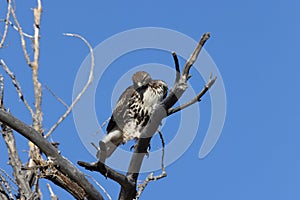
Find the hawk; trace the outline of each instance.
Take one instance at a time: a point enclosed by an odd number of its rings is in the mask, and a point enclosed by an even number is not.
[[[133,85],[130,86],[123,92],[118,101],[111,117],[106,130],[107,134],[99,143],[100,149],[97,154],[99,160],[104,163],[107,157],[108,159],[120,144],[125,144],[128,140],[138,139],[142,130],[147,124],[153,111],[153,107],[160,102],[166,97],[168,89],[167,85],[164,81],[160,80],[153,80],[147,72],[143,71],[135,72],[132,77]]]

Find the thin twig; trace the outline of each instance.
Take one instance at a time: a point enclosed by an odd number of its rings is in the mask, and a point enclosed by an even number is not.
[[[110,121],[111,117],[110,117],[102,123],[100,127],[102,128]],[[98,134],[98,131],[97,132]]]
[[[189,73],[189,71],[191,67],[195,62],[196,61],[199,54],[202,48],[206,42],[210,37],[210,33],[208,32],[204,34],[203,34],[196,48],[186,63],[184,67],[184,69],[182,75],[185,76],[186,79],[188,79]]]
[[[3,34],[2,38],[0,42],[0,48],[2,48],[6,38],[8,30],[9,20],[11,12],[11,1],[9,0],[7,0],[8,5],[6,17],[5,21],[5,25]]]
[[[17,185],[16,181],[7,173],[4,169],[0,168],[0,172],[6,176],[10,181],[16,185]]]
[[[20,36],[22,49],[23,51],[24,56],[27,63],[31,68],[31,62],[29,56],[27,52],[26,42],[24,36],[24,34],[21,26],[20,25],[16,15],[14,11],[15,10],[11,8],[10,10],[14,20]]]
[[[53,191],[50,185],[50,184],[47,183],[47,187],[50,193],[51,200],[58,200],[58,198]]]
[[[176,72],[176,76],[175,83],[177,83],[179,81],[180,77],[180,70],[178,58],[175,52],[173,50],[172,55],[174,60]]]
[[[20,84],[16,77],[13,73],[8,67],[4,61],[4,60],[1,59],[0,61],[0,65],[3,67],[4,71],[8,74],[11,79],[14,86],[19,96],[19,97],[29,111],[32,117],[33,115],[34,117],[34,113],[32,109],[27,101],[24,97],[23,93],[21,89]]]
[[[74,37],[81,39],[85,44],[86,44],[90,51],[91,59],[91,66],[88,80],[86,84],[67,110],[59,119],[50,129],[44,137],[46,138],[50,136],[52,133],[58,126],[70,113],[74,107],[77,103],[88,88],[91,83],[93,79],[94,67],[95,66],[94,59],[94,53],[92,48],[88,41],[83,37],[81,35],[75,34],[67,33],[63,35]]]
[[[68,108],[70,107],[66,104],[68,103],[66,103],[58,96],[47,86],[45,86],[45,87],[53,97],[57,99],[61,104],[67,108]]]
[[[170,108],[168,111],[168,116],[175,113],[188,107],[192,105],[197,102],[201,101],[201,97],[208,91],[215,82],[217,77],[213,77],[215,78],[210,78],[210,79],[207,84],[206,84],[202,90],[198,95],[188,102],[175,108]]]
[[[11,189],[11,185],[5,178],[5,177],[0,174],[0,181],[1,185],[3,185],[8,193],[9,194],[9,198],[12,200],[14,199],[14,197]]]
[[[9,20],[5,19],[0,19],[0,22],[8,23],[8,25],[10,25],[14,30],[18,31],[18,27],[17,26],[13,24],[14,23]],[[29,38],[29,39],[33,39],[33,36],[24,32],[23,31],[23,36]]]
[[[94,181],[97,186],[102,190],[109,200],[112,200],[111,196],[109,194],[101,184],[99,184],[97,180],[91,176],[86,174],[84,175],[88,177],[93,181]]]
[[[165,150],[165,143],[162,132],[158,129],[157,131],[159,134],[161,140],[162,146],[162,153],[161,164],[162,172],[165,172],[164,160]]]

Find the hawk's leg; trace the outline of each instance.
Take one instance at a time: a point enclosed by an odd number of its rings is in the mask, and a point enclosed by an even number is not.
[[[121,131],[119,130],[115,130],[110,132],[99,142],[100,149],[97,153],[97,157],[100,162],[105,163],[105,160],[112,155],[112,154],[120,144],[121,143],[123,139],[123,135]]]

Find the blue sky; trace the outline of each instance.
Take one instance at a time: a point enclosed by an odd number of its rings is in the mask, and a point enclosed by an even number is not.
[[[211,31],[211,38],[204,47],[216,64],[222,76],[226,90],[227,104],[227,112],[225,124],[220,139],[211,153],[202,160],[197,156],[210,120],[210,98],[207,94],[200,103],[201,118],[196,137],[189,148],[178,160],[167,167],[168,178],[150,183],[142,195],[142,199],[205,199],[209,200],[230,199],[261,199],[288,200],[299,199],[300,173],[299,145],[300,97],[298,93],[300,66],[298,55],[300,43],[299,35],[300,3],[292,0],[254,1],[249,2],[233,0],[223,1],[140,1],[134,0],[118,2],[82,1],[43,1],[43,10],[41,36],[40,81],[68,103],[71,104],[73,86],[78,69],[88,54],[88,50],[81,41],[63,36],[65,32],[79,33],[87,39],[93,47],[115,34],[134,28],[149,27],[161,27],[175,30],[198,40],[204,32]],[[105,73],[99,84],[96,95],[96,109],[99,124],[109,117],[111,112],[111,90],[123,73],[130,71],[132,67],[146,63],[160,63],[173,67],[172,58],[167,52],[149,51],[132,52],[115,61]],[[29,102],[33,102],[30,78],[30,70],[23,59],[17,32],[10,28],[5,49],[0,50],[0,56],[15,73]],[[59,141],[62,154],[67,157],[74,163],[79,160],[93,161],[94,159],[80,141],[71,115],[59,127],[52,136],[53,140]],[[65,108],[44,89],[43,105],[45,130],[49,129],[63,112]],[[5,102],[13,114],[27,123],[31,123],[29,114],[18,99],[8,77],[5,76],[6,90]],[[25,32],[32,34],[32,8],[35,4],[16,0],[17,14]],[[164,133],[167,143],[171,141],[181,115],[177,114],[166,120]],[[85,172],[97,178],[115,200],[119,191],[118,185],[96,173]],[[204,83],[203,79],[192,70],[194,76],[190,83],[196,91],[200,91]],[[2,169],[9,169],[3,141],[0,139],[1,158],[0,165]],[[70,199],[70,195],[54,185],[53,190],[63,199]],[[22,137],[17,136],[18,147],[22,150],[27,150],[26,142]],[[159,140],[155,137],[152,144],[154,150],[159,147]],[[43,188],[44,194],[43,199],[49,199],[48,191]],[[20,152],[25,163],[26,152]],[[1,19],[5,16],[4,9],[1,9]],[[173,153],[166,151],[166,157]],[[2,1],[1,8],[6,5]]]

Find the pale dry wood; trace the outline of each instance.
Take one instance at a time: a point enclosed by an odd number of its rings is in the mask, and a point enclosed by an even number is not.
[[[18,94],[20,99],[24,104],[26,108],[27,108],[33,118],[34,114],[34,113],[31,107],[28,102],[25,98],[21,89],[20,84],[13,72],[11,71],[4,61],[4,60],[1,59],[0,62],[0,64],[4,70],[9,76],[10,77],[15,88]]]
[[[50,193],[51,200],[58,200],[58,198],[53,191],[50,185],[50,184],[47,183],[47,187]]]
[[[5,25],[4,30],[0,43],[0,49],[3,48],[4,43],[6,39],[7,33],[8,32],[9,20],[11,12],[11,2],[12,1],[8,0],[7,1],[8,6],[5,20]]]
[[[24,173],[21,168],[22,168],[22,163],[17,150],[15,139],[12,129],[5,124],[1,123],[2,135],[3,138],[7,148],[9,159],[9,163],[11,166],[13,170],[13,175],[16,181],[15,182],[19,189],[20,196],[23,198],[29,199],[30,196],[32,192],[29,185]],[[4,91],[4,80],[2,75],[0,75],[0,108],[1,110],[5,110],[4,103],[3,105]]]
[[[94,53],[92,47],[86,39],[80,35],[76,34],[67,33],[63,35],[74,37],[81,39],[81,40],[86,44],[89,49],[91,58],[91,64],[90,71],[87,83],[85,85],[81,91],[76,97],[72,103],[68,108],[66,111],[58,120],[50,129],[45,135],[45,136],[43,137],[48,138],[59,125],[71,112],[82,96],[86,91],[91,83],[92,83],[94,71],[95,62],[94,59]]]

